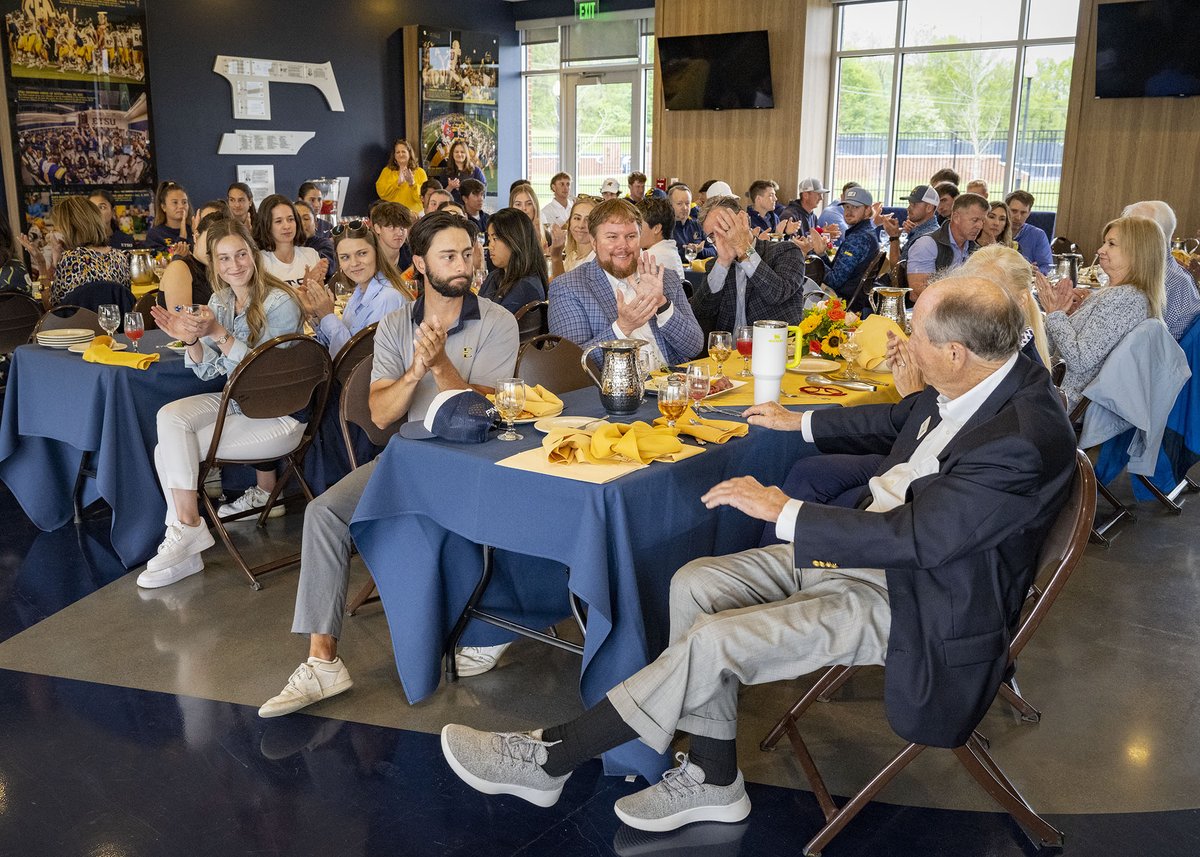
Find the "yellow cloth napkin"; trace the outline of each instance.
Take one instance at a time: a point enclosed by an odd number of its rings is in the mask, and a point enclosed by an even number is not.
[[[561,399],[541,385],[533,387],[525,385],[525,403],[518,419],[537,418],[560,414],[563,408],[563,403]],[[490,394],[486,397],[494,403],[496,395]]]
[[[908,337],[893,319],[874,314],[861,321],[857,329],[856,339],[862,348],[856,363],[868,370],[887,370],[882,364],[886,358],[889,331],[905,341]]]
[[[159,360],[159,354],[155,352],[146,353],[126,352],[114,352],[111,347],[114,341],[110,336],[96,336],[83,355],[84,361],[108,365],[125,366],[143,370],[148,369],[151,365]]]
[[[691,454],[677,437],[678,432],[664,426],[658,427],[639,421],[631,424],[612,423],[599,425],[594,431],[563,429],[550,432],[544,440],[542,446],[550,463],[594,463],[617,460],[646,464],[655,460],[673,461]]]
[[[745,436],[748,432],[749,425],[745,423],[723,420],[711,420],[698,417],[690,406],[676,422],[676,430],[680,433],[708,442],[723,443],[732,438]],[[653,422],[655,426],[667,427],[667,418],[660,417]],[[700,425],[691,423],[694,418]]]
[[[702,259],[695,259],[690,264],[690,269],[695,272],[705,273],[707,269],[706,264],[706,260]]]

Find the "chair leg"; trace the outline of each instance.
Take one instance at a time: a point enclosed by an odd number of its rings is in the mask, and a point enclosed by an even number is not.
[[[1176,515],[1181,514],[1182,510],[1182,502],[1176,499],[1184,490],[1187,484],[1186,480],[1176,485],[1169,494],[1165,494],[1147,478],[1142,475],[1137,475],[1138,479],[1169,512]]]
[[[759,745],[761,750],[766,751],[772,750],[787,731],[788,724],[792,723],[810,707],[812,703],[822,696],[830,686],[834,684],[850,667],[837,665],[829,668],[808,691],[775,725]]]
[[[1031,705],[1022,695],[1014,678],[1001,684],[999,690],[1000,697],[1016,710],[1024,722],[1036,723],[1040,721],[1040,711]]]
[[[456,652],[459,640],[465,631],[475,609],[480,601],[490,582],[492,575],[493,548],[483,545],[483,565],[480,578],[466,604],[448,638],[444,650],[444,669],[447,680],[451,682],[457,681]]]
[[[346,611],[348,616],[354,616],[359,609],[369,601],[380,599],[376,592],[376,585],[372,579],[364,585],[351,601],[348,606]]]
[[[1008,812],[1037,845],[1044,847],[1062,847],[1064,840],[1063,833],[1043,819],[1029,804],[1005,775],[976,737],[972,735],[964,745],[953,750],[956,756],[970,774],[999,805]]]
[[[295,553],[252,567],[247,563],[243,555],[234,543],[212,501],[205,492],[199,491],[201,500],[221,539],[232,558],[248,579],[253,590],[258,591],[263,588],[258,578],[272,572],[300,562],[300,553]]]
[[[859,670],[860,666],[848,666],[843,668],[840,673],[829,685],[816,700],[823,703],[831,701],[833,695],[839,691]]]
[[[1114,516],[1102,524],[1093,526],[1090,539],[1094,543],[1099,543],[1106,547],[1110,546],[1111,541],[1106,535],[1111,528],[1121,521],[1127,519],[1132,522],[1136,521],[1136,517],[1131,510],[1119,501],[1105,486],[1097,484],[1097,492],[1114,508]]]
[[[794,720],[789,720],[785,727],[788,736],[795,756],[828,823],[837,815],[838,808],[803,739]]]

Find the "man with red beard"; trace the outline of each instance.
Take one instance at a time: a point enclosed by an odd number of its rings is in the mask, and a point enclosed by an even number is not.
[[[626,200],[614,199],[599,203],[589,215],[588,222],[596,258],[551,281],[549,296],[549,332],[573,341],[582,348],[611,339],[640,339],[646,341],[654,367],[685,362],[697,356],[703,348],[703,334],[675,272],[664,270],[651,255],[640,250],[641,217],[636,207]]]

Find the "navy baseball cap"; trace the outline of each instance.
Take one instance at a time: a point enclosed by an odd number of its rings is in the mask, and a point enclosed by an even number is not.
[[[412,439],[426,439],[435,437],[460,443],[481,443],[486,441],[497,416],[497,411],[489,400],[475,390],[453,390],[440,393],[432,402],[422,421],[410,421],[403,424],[398,431],[401,436]]]
[[[925,203],[936,206],[939,202],[940,198],[935,188],[928,185],[918,185],[907,197],[908,202],[913,203]]]
[[[873,203],[873,199],[870,193],[864,188],[860,186],[848,189],[842,199],[843,205],[871,206]]]

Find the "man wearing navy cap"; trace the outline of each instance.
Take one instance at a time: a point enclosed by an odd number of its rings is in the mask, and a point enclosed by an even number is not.
[[[830,262],[824,255],[827,246],[824,237],[817,233],[813,233],[814,245],[813,251],[824,260],[828,269],[823,284],[831,288],[848,303],[849,309],[858,313],[868,305],[867,288],[859,289],[861,279],[867,268],[879,251],[879,244],[876,231],[872,223],[873,201],[871,194],[864,187],[852,187],[847,190],[842,199],[843,214],[847,227],[836,253]]]
[[[909,251],[918,239],[939,229],[936,214],[939,198],[937,190],[928,185],[918,185],[908,196],[907,220],[901,225],[896,223],[895,218],[883,217],[880,224],[889,237],[889,262],[892,267],[896,266],[899,262],[907,260]],[[903,248],[899,245],[901,233],[908,235]]]

